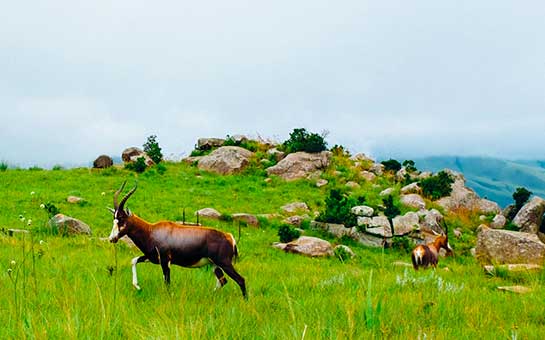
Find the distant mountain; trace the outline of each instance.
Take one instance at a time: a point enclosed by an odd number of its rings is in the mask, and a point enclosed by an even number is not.
[[[534,194],[545,198],[545,161],[537,160],[512,161],[493,158],[477,157],[437,156],[414,160],[418,169],[424,171],[431,171],[435,172],[448,168],[463,173],[467,181],[466,185],[476,191],[481,197],[485,197],[494,201],[504,207],[513,203],[512,195],[516,187],[524,187],[529,190]]]

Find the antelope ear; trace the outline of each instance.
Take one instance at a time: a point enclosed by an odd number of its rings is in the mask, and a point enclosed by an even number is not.
[[[107,207],[108,210],[114,215],[115,215],[115,210],[111,208]]]

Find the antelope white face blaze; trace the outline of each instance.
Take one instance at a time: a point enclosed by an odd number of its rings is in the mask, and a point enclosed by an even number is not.
[[[119,233],[118,221],[119,220],[115,219],[113,221],[113,227],[111,233],[109,237],[109,240],[112,241],[117,237]]]

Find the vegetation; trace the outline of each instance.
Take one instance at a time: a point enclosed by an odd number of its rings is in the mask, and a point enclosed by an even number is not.
[[[429,199],[436,200],[446,196],[450,195],[452,189],[451,185],[455,182],[451,175],[444,171],[441,171],[435,175],[429,177],[420,181],[419,185],[422,189],[423,195]]]
[[[400,209],[394,204],[392,195],[388,195],[387,197],[383,199],[383,203],[385,208],[384,211],[385,216],[387,217],[390,224],[392,235],[392,236],[395,235],[393,223],[393,219],[401,213]]]
[[[147,169],[147,165],[144,157],[138,157],[136,161],[134,162],[130,162],[125,164],[125,169],[131,170],[136,172],[137,173],[142,173]]]
[[[147,142],[143,145],[144,151],[154,162],[155,164],[159,164],[163,159],[163,155],[161,151],[161,149],[157,141],[157,137],[156,135],[152,135],[147,138]]]
[[[280,242],[285,243],[287,243],[298,238],[300,236],[300,232],[294,228],[288,225],[281,225],[279,228],[278,233],[279,239],[280,237]]]
[[[325,210],[321,213],[317,219],[322,222],[343,224],[345,227],[350,228],[357,225],[357,216],[351,213],[351,209],[355,206],[363,204],[365,202],[365,198],[361,196],[357,198],[352,197],[341,190],[337,189],[332,189],[329,193],[328,197],[325,200]]]
[[[8,168],[8,163],[7,163],[3,161],[1,162],[0,163],[0,171],[2,171],[2,172],[7,170]]]
[[[418,171],[413,160],[405,160],[402,164],[405,168],[409,173]]]
[[[384,165],[384,170],[387,171],[394,172],[394,173],[400,170],[402,166],[400,162],[394,159],[388,159],[390,160],[382,161],[381,164]]]
[[[205,207],[214,207],[226,216],[238,212],[269,214],[288,202],[305,201],[314,212],[323,208],[326,192],[305,180],[291,182],[275,181],[266,184],[261,176],[250,174],[224,177],[200,171],[188,165],[163,162],[167,170],[162,176],[148,170],[142,175],[120,168],[104,169],[74,169],[55,171],[8,170],[0,173],[0,194],[5,197],[0,212],[0,228],[25,228],[34,233],[10,236],[0,231],[0,339],[40,338],[183,338],[291,339],[448,338],[502,338],[537,339],[545,332],[545,321],[540,302],[545,292],[545,273],[484,275],[481,267],[468,252],[475,237],[472,229],[479,217],[447,217],[450,228],[463,227],[463,239],[450,239],[457,256],[441,259],[437,270],[416,271],[392,263],[411,261],[405,250],[366,248],[354,242],[348,244],[358,256],[342,263],[336,258],[310,258],[282,252],[269,246],[278,238],[278,224],[263,224],[260,228],[242,227],[239,239],[238,224],[230,221],[206,221],[211,226],[235,234],[241,255],[235,267],[246,278],[250,300],[244,301],[237,286],[232,280],[222,289],[214,292],[215,280],[212,267],[189,269],[173,266],[170,290],[163,285],[161,267],[146,262],[138,265],[138,277],[143,290],[135,291],[131,283],[131,260],[140,252],[121,243],[114,245],[100,238],[108,236],[112,223],[112,215],[103,207],[112,205],[113,194],[124,180],[138,177],[139,188],[128,203],[133,212],[151,222],[164,219],[175,220],[185,206],[188,214]],[[91,226],[94,236],[57,237],[41,230],[49,217],[40,206],[44,202],[50,202],[65,214],[82,220]],[[392,183],[379,177],[373,184],[364,184],[351,197],[365,194],[366,202],[376,207],[382,201],[378,191]],[[523,285],[532,288],[531,293],[515,296],[495,288],[510,285]],[[73,194],[86,198],[88,205],[67,204],[66,197]],[[312,230],[305,230],[306,235],[324,237],[334,244],[342,242]]]
[[[284,150],[288,153],[292,153],[302,151],[312,153],[320,152],[326,150],[327,144],[325,140],[325,132],[321,135],[315,133],[311,133],[307,132],[305,128],[297,128],[291,133],[289,139],[284,142],[282,146]]]
[[[526,203],[530,197],[533,193],[525,188],[523,187],[517,187],[515,191],[512,196],[515,203],[512,209],[510,209],[507,218],[511,222],[520,210]]]

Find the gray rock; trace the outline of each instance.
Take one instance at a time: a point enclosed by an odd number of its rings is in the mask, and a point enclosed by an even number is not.
[[[360,188],[360,185],[357,183],[353,181],[350,181],[346,183],[345,186],[351,189],[356,189]]]
[[[324,186],[328,184],[328,181],[324,179],[320,179],[316,182],[316,186],[319,188]]]
[[[110,156],[106,155],[99,155],[101,156],[97,157],[93,163],[93,168],[108,168],[112,166],[113,166],[113,160]]]
[[[415,230],[419,230],[419,215],[414,212],[408,212],[404,215],[400,216],[396,216],[393,220],[395,235],[405,235],[410,233]]]
[[[222,214],[218,211],[212,208],[204,208],[199,210],[194,214],[202,217],[212,219],[220,219],[220,218]]]
[[[367,181],[371,182],[371,181],[375,180],[377,176],[373,173],[369,171],[361,171],[360,174],[361,177]]]
[[[252,226],[256,226],[255,227],[259,226],[259,221],[255,215],[244,213],[236,213],[231,215],[234,221],[240,221]]]
[[[348,254],[351,259],[355,257],[356,255],[351,248],[345,245],[336,245],[334,249],[334,253],[340,252],[344,252]]]
[[[285,153],[281,151],[280,152],[277,148],[273,148],[271,149],[270,149],[266,152],[270,155],[273,155],[275,158],[277,162],[281,160],[285,157]]]
[[[438,233],[442,233],[446,232],[442,229],[441,225],[444,218],[442,214],[436,209],[429,210],[421,210],[417,213],[420,218],[420,229],[432,232]]]
[[[220,147],[224,144],[225,140],[226,139],[216,138],[199,138],[197,142],[197,148],[200,150],[209,150],[216,147]]]
[[[425,209],[426,205],[424,200],[420,195],[416,194],[409,194],[405,195],[401,195],[400,200],[400,202],[404,205],[415,208],[420,209]]]
[[[350,157],[350,160],[357,162],[373,162],[374,164],[374,160],[371,158],[367,156],[363,153],[359,153]]]
[[[285,223],[296,226],[300,226],[301,225],[303,221],[310,219],[311,218],[307,215],[300,216],[298,215],[293,215],[295,216],[291,216],[283,220]]]
[[[502,229],[505,225],[507,221],[505,216],[498,214],[493,218],[493,219],[491,223],[490,222],[490,227],[494,229]]]
[[[420,194],[422,191],[417,182],[415,182],[401,188],[401,193],[404,194],[410,194],[412,193],[416,194]]]
[[[373,216],[374,212],[374,209],[368,206],[362,205],[360,206],[356,206],[351,209],[351,213],[358,216],[365,216],[369,217]]]
[[[342,224],[326,223],[322,222],[312,221],[311,224],[311,228],[320,230],[325,231],[329,233],[338,238],[345,236],[352,237],[353,234],[357,232],[355,228],[347,228]]]
[[[140,149],[136,147],[132,147],[125,149],[122,153],[122,160],[127,163],[131,163],[135,162],[140,158],[144,158],[146,165],[149,166],[155,164],[151,158],[143,151]]]
[[[217,149],[208,155],[201,158],[198,164],[199,169],[224,175],[238,173],[245,169],[249,164],[253,153],[243,148],[235,146],[225,146]]]
[[[84,199],[80,197],[74,196],[68,196],[67,198],[67,202],[72,204],[76,204],[84,201]]]
[[[379,195],[382,196],[388,196],[392,194],[393,194],[394,190],[393,188],[388,188],[386,189],[382,191],[381,191]]]
[[[378,176],[379,176],[383,175],[384,171],[384,165],[379,163],[374,163],[369,170],[371,172]]]
[[[314,257],[318,257],[333,256],[334,254],[333,248],[329,242],[315,237],[302,236],[296,240],[292,241],[288,243],[275,243],[273,246],[276,248],[284,250],[284,251]]]
[[[182,161],[183,162],[191,165],[195,163],[197,163],[205,156],[188,156],[190,157],[183,158]]]
[[[325,151],[320,153],[315,153],[297,152],[288,155],[277,164],[266,169],[268,175],[276,175],[286,180],[293,180],[303,178],[305,178],[311,174],[321,170],[325,169],[329,166],[332,154],[330,151]]]
[[[513,220],[513,224],[519,227],[521,232],[537,233],[540,227],[543,220],[543,216],[545,212],[545,200],[538,196],[534,196],[531,200],[522,207],[516,215]]]
[[[308,212],[309,208],[307,204],[303,202],[292,202],[281,207],[281,210],[285,213],[290,214],[294,214],[300,212]]]
[[[83,234],[91,235],[91,228],[85,223],[77,219],[61,214],[57,214],[48,221],[48,227],[54,231],[58,231],[58,232],[63,235],[70,234],[68,235]]]
[[[481,225],[478,230],[476,250],[476,256],[482,263],[501,264],[510,264],[525,263],[542,265],[545,259],[545,245],[541,242],[536,234],[488,228],[486,225]]]

